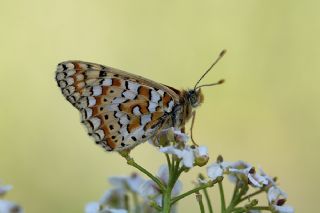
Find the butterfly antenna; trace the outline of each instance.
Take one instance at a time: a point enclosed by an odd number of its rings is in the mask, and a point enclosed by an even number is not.
[[[213,63],[206,71],[197,82],[194,87],[194,91],[195,90],[200,82],[208,73],[219,61],[225,54],[226,52],[225,48],[224,51],[223,49],[217,58]],[[214,85],[218,83],[214,83],[213,85]],[[205,85],[204,85],[203,85],[200,87],[205,86]],[[208,85],[206,85],[206,86],[210,86]]]
[[[226,80],[223,79],[219,80],[220,81],[214,83],[201,85],[195,88],[196,89],[203,87],[205,87],[217,85],[223,84],[225,81]]]

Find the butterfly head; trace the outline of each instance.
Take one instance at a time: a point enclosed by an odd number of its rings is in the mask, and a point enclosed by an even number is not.
[[[198,107],[203,101],[204,97],[202,92],[200,88],[198,89],[193,89],[186,92],[186,98],[189,103],[192,107],[193,108]]]

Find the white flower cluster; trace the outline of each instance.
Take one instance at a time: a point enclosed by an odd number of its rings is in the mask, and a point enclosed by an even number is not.
[[[129,206],[133,204],[135,212],[154,213],[159,212],[149,204],[153,202],[157,205],[161,207],[162,205],[162,196],[161,192],[159,188],[154,182],[150,180],[146,180],[137,174],[133,174],[130,176],[114,176],[109,178],[109,182],[114,188],[107,190],[98,202],[91,202],[86,205],[85,210],[86,213],[129,213]],[[169,174],[168,168],[166,165],[162,165],[159,170],[157,176],[163,184],[168,184]],[[180,192],[182,188],[182,184],[179,180],[175,185],[172,191],[172,196],[177,196]],[[174,209],[170,212],[175,213]],[[132,200],[130,200],[130,196],[132,196]]]
[[[206,192],[210,188],[218,185],[221,198],[221,208],[229,212],[243,212],[258,213],[264,210],[280,213],[294,213],[294,209],[290,206],[285,204],[288,196],[279,188],[274,179],[269,176],[260,169],[258,170],[250,164],[244,161],[228,162],[224,162],[221,156],[218,157],[217,161],[207,167],[208,180],[200,173],[199,180],[194,188],[179,195],[182,188],[182,184],[179,179],[180,175],[196,166],[204,166],[209,162],[208,147],[188,144],[189,137],[180,131],[173,128],[169,128],[163,130],[150,142],[166,155],[167,165],[161,166],[156,176],[154,176],[136,163],[129,155],[129,153],[119,153],[128,161],[126,162],[148,176],[151,180],[146,180],[138,175],[111,177],[109,180],[113,188],[107,191],[101,199],[97,202],[92,202],[86,205],[86,213],[124,213],[133,212],[154,213],[162,211],[168,213],[176,212],[176,203],[187,196],[191,195],[195,193],[201,210],[202,200],[199,199],[201,189]],[[227,176],[231,182],[235,183],[235,190],[229,205],[227,206],[225,202],[223,187],[222,182],[223,176]],[[258,206],[258,200],[252,198],[261,193],[267,193],[267,206]],[[206,196],[206,200],[208,207],[212,205],[207,193]],[[249,193],[250,189],[256,189],[253,193]],[[245,205],[241,202],[250,202]]]
[[[187,135],[183,133],[179,130],[175,130],[174,128],[169,128],[162,131],[161,132],[156,143],[152,143],[155,145],[160,146],[160,152],[173,155],[180,159],[184,167],[188,168],[192,168],[194,166],[202,166],[206,165],[209,159],[207,147],[203,146],[197,146],[186,144],[189,139]],[[173,141],[173,144],[169,143]]]
[[[231,181],[237,184],[242,185],[249,185],[255,188],[259,188],[265,190],[267,194],[269,204],[276,212],[281,213],[293,213],[294,209],[290,206],[285,204],[287,199],[287,195],[277,186],[273,178],[269,176],[261,169],[256,171],[255,167],[248,163],[243,161],[229,162],[224,162],[221,156],[219,156],[216,163],[211,164],[207,168],[207,174],[210,179],[214,180],[220,176],[227,175]],[[260,212],[258,211],[250,211],[253,212]]]
[[[2,199],[0,199],[0,213],[23,213],[23,210],[17,203],[10,201]],[[13,188],[11,185],[3,185],[1,186],[0,187],[0,198],[2,197],[9,191]]]

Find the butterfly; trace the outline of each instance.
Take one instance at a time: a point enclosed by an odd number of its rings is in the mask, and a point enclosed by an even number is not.
[[[224,49],[219,56],[205,73],[201,77],[192,89],[186,90],[179,90],[172,87],[161,84],[143,77],[110,67],[98,64],[74,60],[62,62],[58,64],[56,72],[56,80],[65,98],[75,107],[81,112],[81,121],[87,129],[90,136],[94,138],[95,142],[100,145],[107,151],[117,151],[130,150],[139,144],[148,140],[155,138],[161,129],[173,127],[180,129],[184,129],[185,124],[190,118],[195,116],[195,110],[203,101],[203,95],[201,91],[201,87],[221,84],[224,80],[214,83],[197,86],[203,78],[222,57],[226,52]]]

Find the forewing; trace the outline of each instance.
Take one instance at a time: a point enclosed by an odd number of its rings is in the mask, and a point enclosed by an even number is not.
[[[79,61],[67,61],[59,64],[56,73],[56,79],[63,94],[70,103],[80,110],[82,116],[82,121],[87,128],[89,133],[95,140],[99,144],[109,151],[113,150],[118,151],[130,148],[153,137],[161,126],[170,115],[175,105],[179,103],[179,95],[171,89],[165,86],[139,76],[109,67],[91,63]]]

